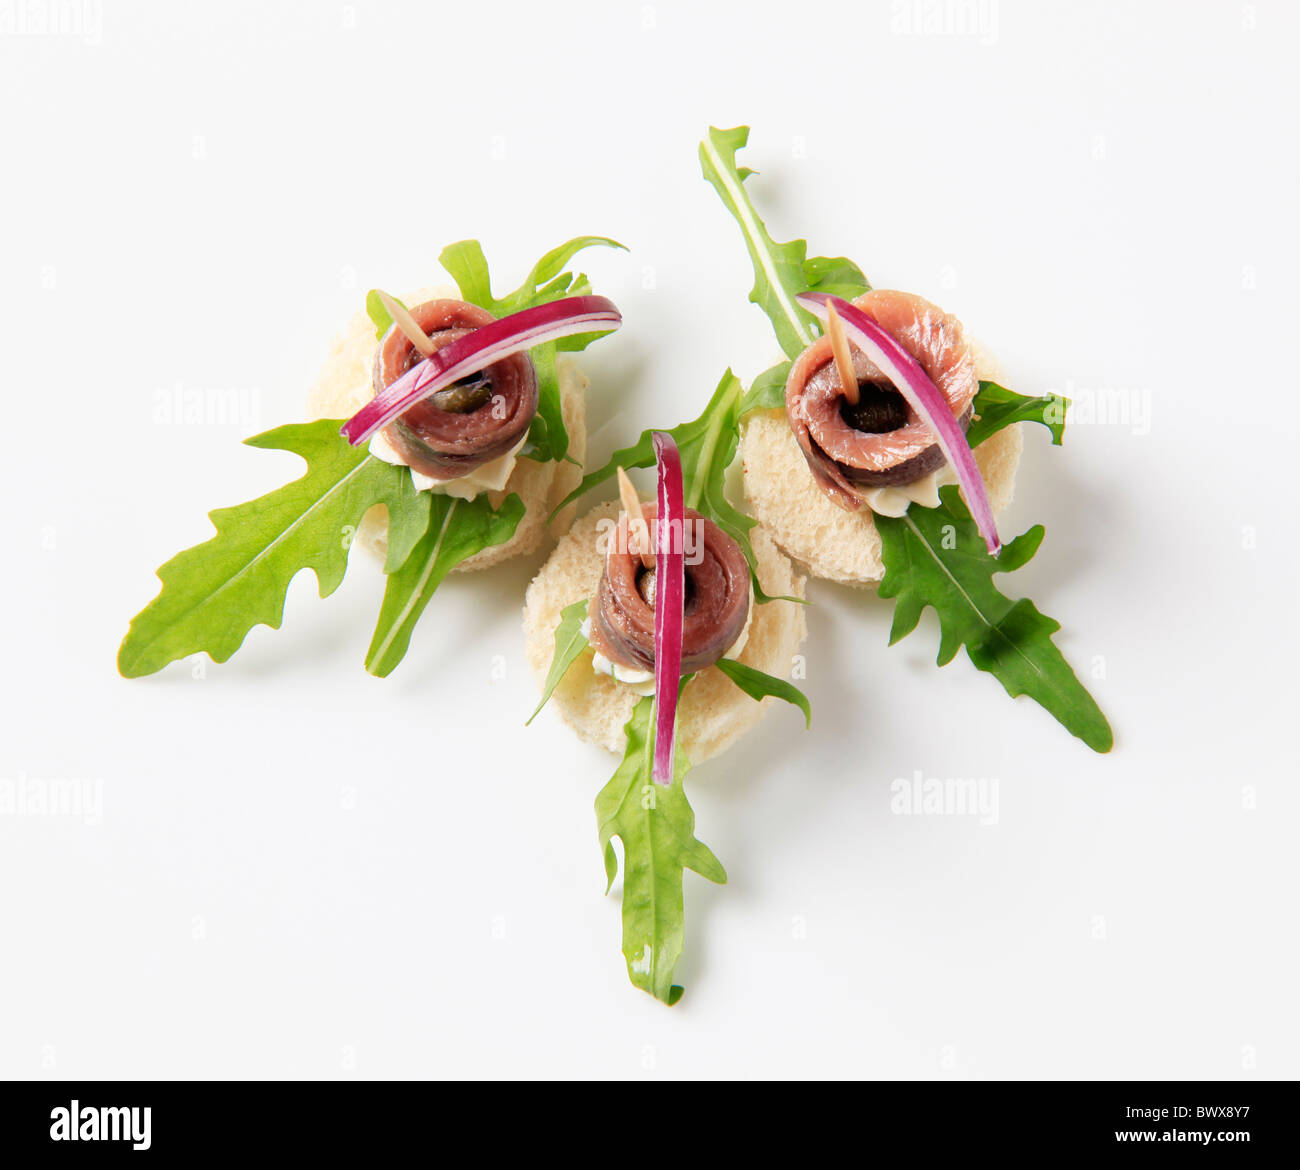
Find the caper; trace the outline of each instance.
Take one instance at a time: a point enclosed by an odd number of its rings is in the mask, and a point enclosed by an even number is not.
[[[466,414],[476,410],[488,403],[492,396],[492,381],[481,372],[461,379],[432,395],[433,402],[439,409],[452,413]]]

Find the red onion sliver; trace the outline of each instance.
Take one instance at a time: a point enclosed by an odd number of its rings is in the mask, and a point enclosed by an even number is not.
[[[992,555],[999,555],[1001,543],[984,483],[965,435],[946,400],[917,361],[864,311],[846,300],[828,294],[805,292],[797,296],[797,300],[822,320],[827,318],[827,303],[833,303],[851,340],[890,380],[933,433],[942,452],[956,474],[976,525]]]
[[[674,773],[675,720],[679,694],[684,617],[685,571],[685,508],[682,467],[680,453],[672,436],[663,432],[654,432],[653,443],[659,473],[658,494],[654,632],[655,636],[655,693],[656,733],[652,778],[661,784],[671,785]]]
[[[345,423],[340,432],[356,447],[426,397],[464,377],[480,371],[507,356],[545,342],[580,333],[617,329],[622,317],[613,302],[602,296],[576,296],[525,309],[484,325],[442,347],[394,381]]]

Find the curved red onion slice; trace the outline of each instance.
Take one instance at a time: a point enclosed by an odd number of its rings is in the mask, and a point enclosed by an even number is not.
[[[890,380],[935,435],[938,445],[956,474],[976,525],[984,539],[991,555],[999,555],[1001,543],[984,483],[965,435],[945,399],[917,361],[864,311],[846,300],[829,294],[806,292],[797,296],[797,300],[822,320],[827,318],[827,303],[833,303],[850,339]]]
[[[480,371],[502,358],[541,343],[576,334],[617,329],[623,319],[611,300],[595,295],[570,297],[525,309],[492,322],[447,344],[394,381],[343,425],[341,432],[354,447],[362,443],[424,398],[466,376]]]
[[[685,507],[681,455],[672,436],[663,432],[655,432],[652,439],[659,473],[658,488],[654,632],[655,638],[655,693],[656,733],[652,778],[662,784],[670,786],[674,773],[675,721],[679,695],[684,616],[685,574]]]

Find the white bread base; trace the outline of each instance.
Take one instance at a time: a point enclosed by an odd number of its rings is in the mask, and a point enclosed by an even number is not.
[[[575,508],[569,505],[548,527],[547,516],[581,482],[581,467],[568,462],[554,463],[518,458],[503,491],[487,493],[495,508],[512,492],[519,495],[526,508],[512,539],[467,558],[453,572],[480,570],[538,549],[548,528],[553,537],[564,533],[572,522]],[[307,398],[307,420],[350,417],[373,397],[372,374],[378,345],[373,324],[365,311],[355,315],[334,343],[329,358]],[[585,392],[589,382],[570,358],[563,357],[556,363],[563,413],[569,437],[569,455],[581,465],[586,455]],[[356,542],[382,560],[388,550],[386,509],[378,505],[367,513],[358,528]],[[444,286],[423,289],[403,300],[409,305],[439,298],[460,298],[456,288]]]
[[[603,570],[603,557],[597,548],[598,525],[603,519],[617,520],[619,504],[612,502],[599,506],[575,522],[527,588],[523,618],[527,660],[541,686],[555,654],[554,636],[563,607],[593,596]],[[678,715],[679,745],[693,765],[719,754],[755,724],[776,699],[752,700],[714,666],[699,671],[683,691]],[[554,691],[549,704],[584,739],[621,755],[625,746],[624,728],[640,696],[608,675],[594,671],[590,648],[575,661]],[[806,635],[805,606],[780,600],[755,606],[747,641],[738,661],[780,678],[790,678],[798,649]],[[805,580],[760,526],[750,530],[761,585],[767,594],[803,597]]]
[[[867,505],[852,513],[832,502],[816,483],[788,423],[784,410],[754,411],[742,423],[740,448],[745,496],[751,513],[770,533],[780,547],[816,577],[856,586],[876,585],[884,575],[880,536]],[[1003,428],[974,451],[995,515],[1004,510],[1014,496],[1015,477],[1023,446],[1022,423]],[[995,362],[974,342],[977,373],[981,379],[997,379]]]

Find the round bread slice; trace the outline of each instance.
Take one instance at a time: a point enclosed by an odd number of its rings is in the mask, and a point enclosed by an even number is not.
[[[619,504],[612,502],[599,506],[576,521],[527,588],[523,618],[527,660],[541,685],[548,673],[555,651],[554,638],[563,607],[593,596],[601,576],[604,559],[597,546],[600,521],[618,519]],[[766,707],[777,700],[770,697],[756,702],[714,666],[698,672],[685,687],[678,710],[679,745],[694,765],[717,755],[758,722]],[[624,684],[594,670],[590,648],[574,662],[556,688],[549,703],[582,738],[621,755],[625,747],[625,727],[640,696]],[[755,606],[749,634],[739,661],[777,677],[789,678],[806,631],[805,607],[792,601],[776,600]],[[760,526],[750,530],[760,584],[767,594],[803,598],[805,580]]]
[[[557,368],[563,415],[569,438],[569,455],[578,462],[543,462],[519,457],[503,491],[487,493],[494,509],[512,492],[519,495],[526,509],[512,537],[501,545],[487,548],[458,564],[452,572],[479,570],[536,550],[548,530],[553,537],[562,534],[572,522],[575,508],[570,504],[548,525],[547,516],[580,483],[587,444],[585,398],[588,381],[571,358],[560,357]],[[378,344],[373,323],[364,311],[355,315],[334,343],[329,358],[307,398],[307,420],[350,417],[373,397],[372,375]],[[359,526],[355,541],[382,560],[387,551],[387,523],[385,509],[378,505],[367,513]],[[456,288],[441,286],[421,290],[404,299],[408,305],[440,298],[460,298]]]
[[[856,586],[876,585],[885,574],[881,558],[881,539],[869,506],[852,513],[833,503],[817,485],[790,428],[784,410],[752,411],[742,423],[740,450],[745,495],[751,511],[780,547],[814,576]],[[1023,447],[1022,424],[1014,424],[993,435],[973,451],[996,515],[1013,499],[1016,472]],[[978,378],[997,379],[997,365],[978,343],[972,343]]]

